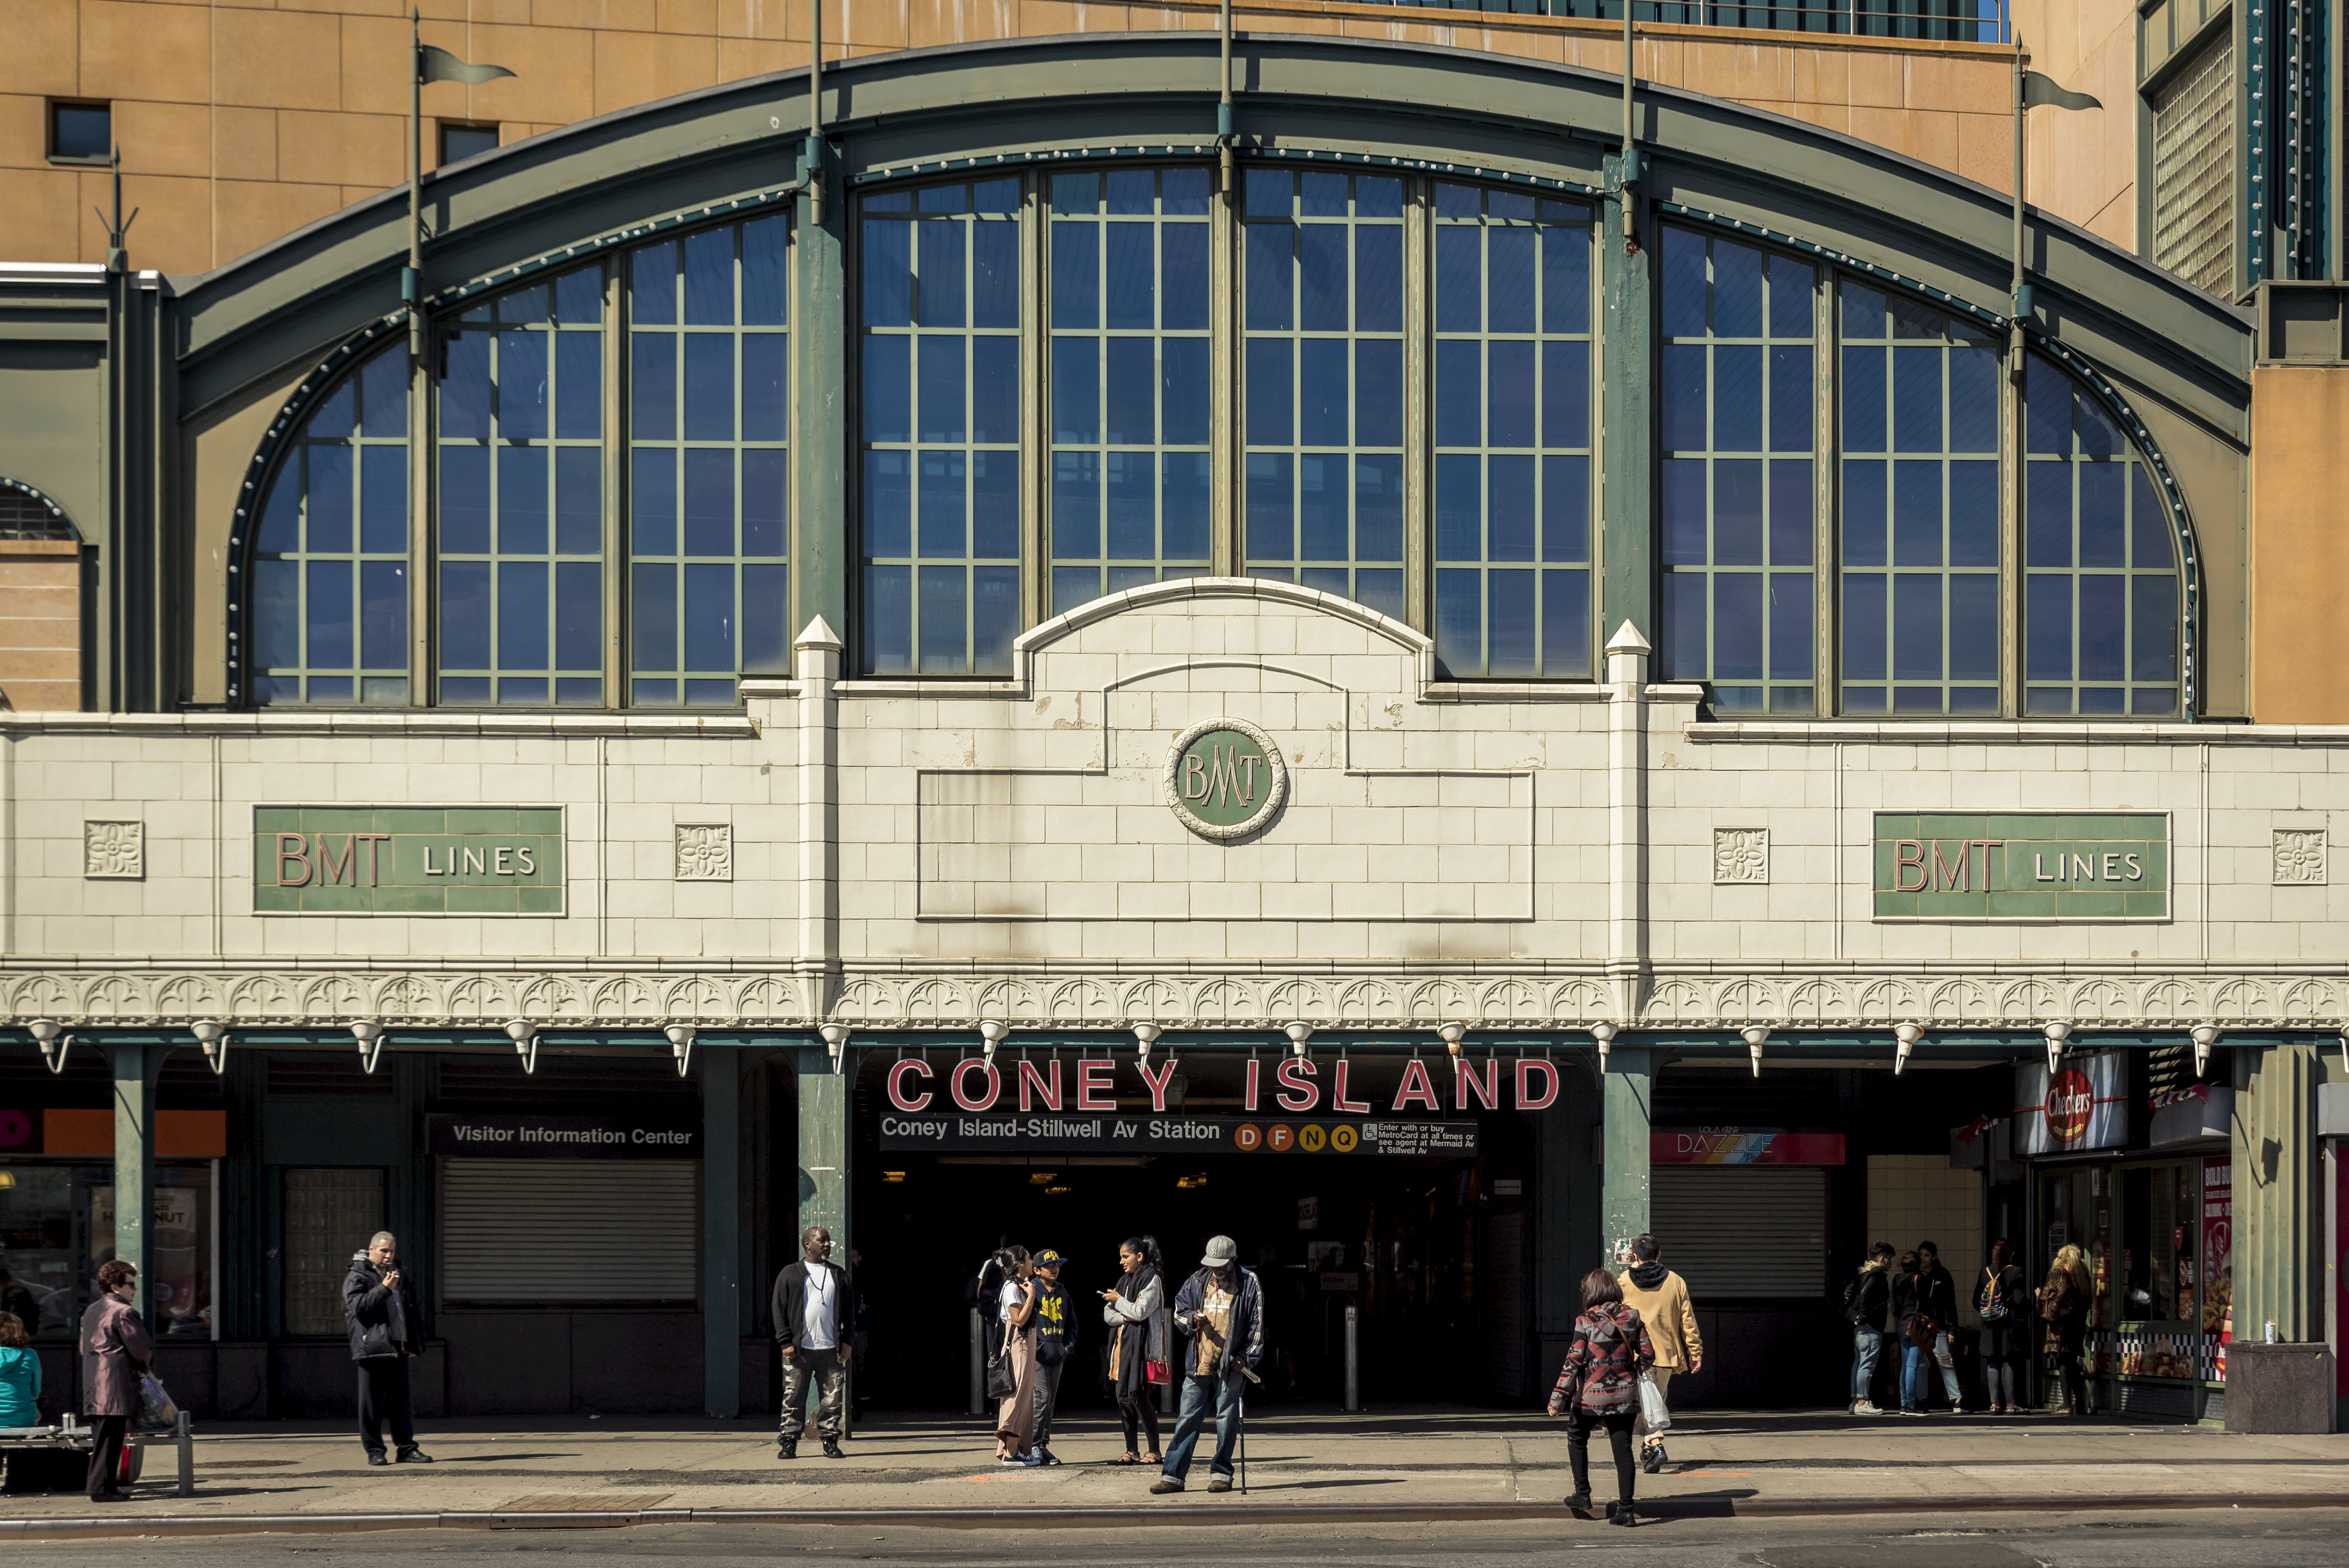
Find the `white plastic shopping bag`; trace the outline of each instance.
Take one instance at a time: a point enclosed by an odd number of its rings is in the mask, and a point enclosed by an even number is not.
[[[1671,1426],[1671,1417],[1664,1396],[1648,1373],[1640,1373],[1637,1380],[1641,1420],[1649,1432],[1660,1432]]]

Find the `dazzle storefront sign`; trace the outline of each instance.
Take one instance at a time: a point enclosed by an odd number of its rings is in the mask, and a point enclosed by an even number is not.
[[[1840,1165],[1845,1163],[1845,1138],[1839,1134],[1801,1133],[1734,1128],[1702,1128],[1694,1129],[1652,1129],[1650,1135],[1651,1164],[1764,1165]]]
[[[2127,1135],[2124,1058],[2116,1051],[2063,1057],[2052,1075],[2044,1064],[2019,1065],[2013,1125],[2017,1152],[2023,1155],[2047,1155],[2121,1146]]]
[[[995,1111],[1006,1099],[1015,1099],[1019,1112],[1115,1113],[1124,1109],[1112,1088],[1117,1065],[1106,1057],[1037,1062],[1023,1058],[1004,1068],[978,1056],[939,1068],[916,1057],[897,1060],[885,1078],[890,1105],[897,1111],[913,1115],[947,1106],[973,1115]],[[1407,1059],[1390,1105],[1381,1108],[1357,1095],[1345,1057],[1328,1064],[1295,1057],[1282,1058],[1269,1070],[1253,1057],[1246,1064],[1241,1108],[1251,1114],[1267,1109],[1298,1116],[1323,1109],[1324,1084],[1328,1087],[1328,1113],[1359,1115],[1440,1113],[1436,1077],[1419,1057]],[[1553,1060],[1525,1057],[1507,1063],[1489,1057],[1482,1062],[1439,1059],[1438,1069],[1447,1075],[1454,1111],[1547,1109],[1557,1099],[1560,1079]],[[1164,1115],[1177,1062],[1171,1058],[1138,1064],[1154,1114]]]

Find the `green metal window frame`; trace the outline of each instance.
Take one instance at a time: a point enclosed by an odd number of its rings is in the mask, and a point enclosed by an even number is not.
[[[1211,569],[1213,528],[1212,388],[1215,375],[1212,167],[1193,164],[1053,172],[1045,183],[1047,222],[1041,277],[1048,391],[1041,415],[1047,454],[1048,616],[1061,614],[1104,594],[1154,582],[1205,574]],[[1198,270],[1195,311],[1174,294],[1193,265]],[[1178,422],[1177,402],[1187,394],[1197,398],[1195,428]],[[1134,407],[1134,386],[1145,387],[1146,410]],[[1136,315],[1135,288],[1146,291],[1148,305]]]
[[[1418,198],[1414,181],[1398,174],[1352,174],[1250,163],[1241,170],[1237,296],[1240,362],[1237,430],[1242,475],[1239,549],[1246,574],[1295,583],[1361,603],[1400,619],[1405,618],[1413,511],[1408,437],[1413,401],[1409,393],[1418,328],[1411,291],[1415,261],[1406,216]],[[1332,231],[1344,270],[1342,324],[1301,325],[1296,303],[1328,254]],[[1341,345],[1346,407],[1334,418],[1308,403],[1306,357],[1329,354]],[[1391,245],[1396,257],[1398,301],[1392,329],[1361,325],[1373,304],[1363,282]],[[1390,440],[1365,440],[1390,431],[1365,428],[1365,380],[1389,373],[1397,379],[1400,413]],[[1342,534],[1345,550],[1317,550]],[[1391,508],[1394,520],[1391,542],[1381,513]]]
[[[2023,410],[2023,715],[2174,719],[2180,707],[2183,621],[2175,527],[2158,495],[2144,456],[2096,399],[2055,363],[2035,352],[2028,356]]]
[[[2001,633],[2009,559],[2001,501],[2007,471],[2002,449],[2002,361],[1999,345],[1987,332],[1900,293],[1882,289],[1846,275],[1837,280],[1839,402],[1838,487],[1839,706],[1846,714],[1914,717],[1995,717],[2001,712],[2006,643]]]
[[[628,703],[638,707],[736,706],[739,676],[790,673],[791,536],[790,217],[776,213],[634,247],[627,254],[628,298]]]
[[[1806,716],[1817,711],[1817,388],[1822,373],[1816,315],[1819,268],[1796,253],[1670,223],[1660,235],[1659,346],[1653,369],[1658,421],[1657,556],[1660,573],[1657,645],[1663,678],[1702,681],[1716,713]]]
[[[1433,577],[1431,619],[1440,666],[1450,676],[1590,680],[1596,650],[1592,592],[1594,545],[1594,211],[1590,203],[1487,185],[1440,181],[1433,184],[1429,315],[1433,349],[1432,418],[1434,475],[1427,503]]]
[[[436,702],[446,707],[609,707],[605,662],[607,483],[605,457],[609,393],[605,266],[599,261],[473,305],[439,332],[432,387],[434,420],[434,632]],[[471,376],[476,353],[488,402],[476,427],[450,388]],[[593,418],[575,418],[572,399],[593,397]]]
[[[862,588],[857,668],[868,675],[987,676],[1009,673],[1011,642],[1022,626],[1023,418],[1025,373],[1027,181],[1016,175],[864,191],[858,200],[859,270],[859,554]],[[1007,289],[1013,306],[1008,323],[999,309]]]
[[[286,705],[399,707],[409,703],[410,378],[403,345],[378,351],[353,369],[310,407],[281,459],[259,516],[247,562],[252,702],[256,707]],[[340,645],[347,656],[329,658]]]

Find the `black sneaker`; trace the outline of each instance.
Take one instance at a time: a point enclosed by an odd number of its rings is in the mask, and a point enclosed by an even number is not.
[[[1610,1513],[1610,1522],[1616,1525],[1627,1527],[1636,1526],[1638,1522],[1632,1507],[1627,1503],[1619,1505]]]
[[[398,1451],[395,1462],[405,1464],[414,1463],[426,1464],[434,1462],[430,1457],[423,1452],[420,1448],[411,1445]]]
[[[1041,1466],[1058,1466],[1063,1463],[1047,1447],[1040,1447],[1036,1450]]]
[[[777,1457],[779,1460],[792,1460],[797,1458],[797,1439],[784,1439],[779,1440]]]
[[[827,1438],[823,1440],[823,1457],[830,1459],[841,1459],[845,1457],[836,1439]]]
[[[390,1462],[387,1456],[380,1450],[370,1450],[367,1455],[366,1462],[371,1466],[385,1466]]]
[[[1589,1521],[1594,1517],[1591,1511],[1592,1501],[1587,1491],[1569,1495],[1564,1499],[1564,1505],[1578,1520]]]

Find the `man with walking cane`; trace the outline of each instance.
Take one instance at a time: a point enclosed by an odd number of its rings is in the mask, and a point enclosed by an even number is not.
[[[1237,1264],[1237,1245],[1227,1235],[1210,1239],[1199,1269],[1181,1286],[1173,1315],[1178,1331],[1191,1337],[1174,1431],[1165,1451],[1162,1478],[1149,1489],[1154,1494],[1181,1493],[1211,1398],[1216,1412],[1216,1443],[1210,1467],[1209,1492],[1226,1492],[1232,1489],[1235,1452],[1243,1429],[1242,1379],[1254,1380],[1253,1370],[1263,1355],[1263,1311],[1260,1287],[1255,1274]]]

